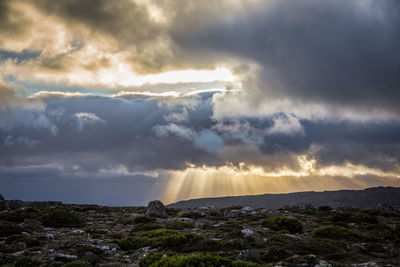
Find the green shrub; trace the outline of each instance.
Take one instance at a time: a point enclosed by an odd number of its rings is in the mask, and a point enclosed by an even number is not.
[[[365,246],[368,251],[376,252],[381,253],[386,253],[387,251],[381,244],[377,243],[367,243]]]
[[[141,224],[136,224],[133,230],[131,231],[135,232],[146,231],[159,229],[164,227],[163,226],[157,223],[144,223],[146,224],[139,223]]]
[[[369,224],[376,224],[378,223],[378,219],[376,215],[365,212],[359,212],[356,216],[356,221],[360,223]]]
[[[157,220],[153,217],[148,216],[144,215],[142,216],[138,216],[133,219],[133,222],[136,224],[142,223],[144,224],[148,223],[152,223],[156,221]]]
[[[209,254],[203,255],[204,254],[184,255],[169,255],[164,257],[162,253],[155,253],[148,256],[142,259],[139,264],[140,267],[179,267],[183,266],[188,267],[199,267],[197,266],[218,267],[222,266],[231,267],[259,267],[260,265],[255,263],[243,261],[234,261],[230,259],[218,256],[214,256]]]
[[[296,220],[298,219],[282,216],[275,216],[277,217],[268,218],[263,221],[262,224],[263,227],[267,227],[273,230],[278,231],[287,231],[290,233],[300,233],[303,231],[303,227],[300,221]]]
[[[3,224],[1,225],[0,226],[0,237],[6,237],[10,235],[19,234],[24,230],[21,226],[13,224]]]
[[[76,247],[76,251],[78,256],[80,257],[84,257],[85,253],[89,251],[93,253],[98,256],[102,255],[104,251],[102,249],[92,246],[83,245],[79,245],[77,246]]]
[[[283,247],[294,254],[303,255],[307,255],[311,254],[318,255],[328,255],[334,253],[341,253],[345,250],[347,250],[346,244],[339,241],[328,240],[320,239],[305,239],[301,240],[294,240]]]
[[[186,229],[190,229],[194,227],[194,224],[192,223],[177,220],[175,221],[174,221],[167,223],[167,228],[178,230]]]
[[[176,230],[166,229],[158,229],[156,230],[147,231],[143,232],[139,232],[136,237],[138,242],[142,247],[146,246],[167,248],[176,247],[185,245],[189,246],[203,239],[198,235],[187,233],[181,232]]]
[[[27,218],[34,218],[36,219],[40,217],[39,211],[37,209],[30,207],[28,208],[23,210],[7,211],[0,212],[0,220],[8,221],[12,222],[16,222],[18,223],[22,222]]]
[[[137,244],[133,238],[123,238],[119,239],[115,239],[111,241],[109,241],[109,243],[113,243],[118,245],[121,249],[126,251],[138,248]]]
[[[40,242],[35,238],[26,235],[20,234],[16,234],[14,235],[8,236],[5,241],[6,244],[11,244],[17,242],[23,242],[25,243],[27,247],[31,247],[40,246]]]
[[[344,224],[352,222],[356,223],[369,224],[377,224],[378,220],[377,215],[372,213],[373,212],[365,211],[360,211],[352,213],[348,212],[343,212],[335,213],[331,220],[333,223],[340,224],[338,223]]]
[[[331,221],[334,223],[346,223],[350,222],[352,217],[350,213],[344,212],[337,212],[332,216]]]
[[[42,217],[42,222],[44,226],[55,227],[59,228],[64,227],[71,228],[75,228],[83,226],[83,223],[81,219],[72,212],[69,211],[65,209],[59,208],[52,210],[46,214]]]
[[[29,256],[24,256],[22,255],[15,258],[13,266],[40,266],[42,263],[39,261],[35,259],[30,258]]]
[[[262,260],[266,261],[267,262],[277,262],[285,259],[289,257],[290,255],[291,254],[284,249],[279,247],[277,247],[274,246],[270,248],[267,253],[262,256]]]
[[[219,242],[215,240],[209,239],[206,239],[193,243],[190,245],[186,245],[182,248],[182,252],[201,251],[206,252],[219,251],[221,248],[222,244]]]
[[[352,232],[346,228],[345,227],[329,225],[330,226],[322,226],[315,230],[313,234],[316,237],[328,238],[333,239],[353,239],[358,237],[358,235],[357,234]]]
[[[329,206],[325,205],[326,206],[320,206],[318,207],[318,211],[323,212],[328,212],[332,210],[333,209]]]

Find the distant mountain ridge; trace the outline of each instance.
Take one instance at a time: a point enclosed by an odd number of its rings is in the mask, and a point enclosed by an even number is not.
[[[400,206],[400,188],[396,187],[375,187],[362,190],[348,190],[328,191],[318,192],[312,191],[281,194],[268,194],[258,195],[236,196],[194,199],[182,201],[167,205],[167,207],[174,208],[194,208],[207,205],[213,205],[218,208],[238,205],[239,206],[257,208],[276,209],[287,205],[292,206],[303,206],[310,204],[316,207],[326,205],[333,207],[373,208],[380,204],[386,204],[394,206]]]

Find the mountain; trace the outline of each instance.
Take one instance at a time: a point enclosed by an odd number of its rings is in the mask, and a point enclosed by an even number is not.
[[[400,206],[400,188],[390,187],[374,187],[362,190],[345,190],[316,192],[312,191],[306,192],[301,192],[282,194],[268,194],[258,195],[236,196],[209,198],[204,198],[181,201],[168,205],[171,208],[194,208],[208,205],[212,205],[218,208],[233,206],[239,206],[257,208],[276,209],[285,206],[303,206],[310,204],[317,207],[326,205],[334,208],[339,207],[372,208],[380,204],[388,204],[394,206]]]

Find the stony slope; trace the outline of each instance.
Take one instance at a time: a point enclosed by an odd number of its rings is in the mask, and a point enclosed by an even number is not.
[[[335,191],[313,192],[301,192],[285,194],[268,194],[248,196],[237,196],[229,197],[209,198],[195,199],[184,201],[180,201],[176,203],[168,205],[168,207],[181,208],[193,208],[208,205],[212,205],[218,208],[233,206],[239,206],[257,208],[276,209],[285,206],[303,206],[310,204],[317,207],[325,205],[335,207],[373,208],[380,204],[388,204],[394,206],[400,206],[400,188],[388,187],[375,187],[362,190],[343,190]]]
[[[278,210],[256,209],[245,207],[216,208],[211,206],[205,206],[195,209],[165,208],[159,201],[144,207],[105,207],[94,205],[82,205],[64,204],[57,202],[35,202],[3,201],[3,209],[0,213],[0,266],[32,266],[53,267],[57,266],[78,267],[94,266],[105,267],[146,267],[165,266],[172,267],[189,266],[240,267],[283,266],[316,267],[351,266],[357,267],[376,266],[399,266],[400,258],[400,210],[387,205],[381,205],[376,209],[360,209],[344,208],[332,209],[326,206],[316,208],[310,207],[288,207]]]

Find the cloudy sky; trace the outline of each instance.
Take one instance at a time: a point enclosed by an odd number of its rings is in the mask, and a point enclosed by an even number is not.
[[[355,189],[383,185],[400,186],[400,2],[396,0],[297,0],[203,0],[69,0],[63,1],[41,0],[0,0],[0,192],[8,199],[15,198],[27,200],[59,200],[67,202],[115,205],[141,205],[152,199],[160,199],[168,203],[188,198],[317,190]]]

